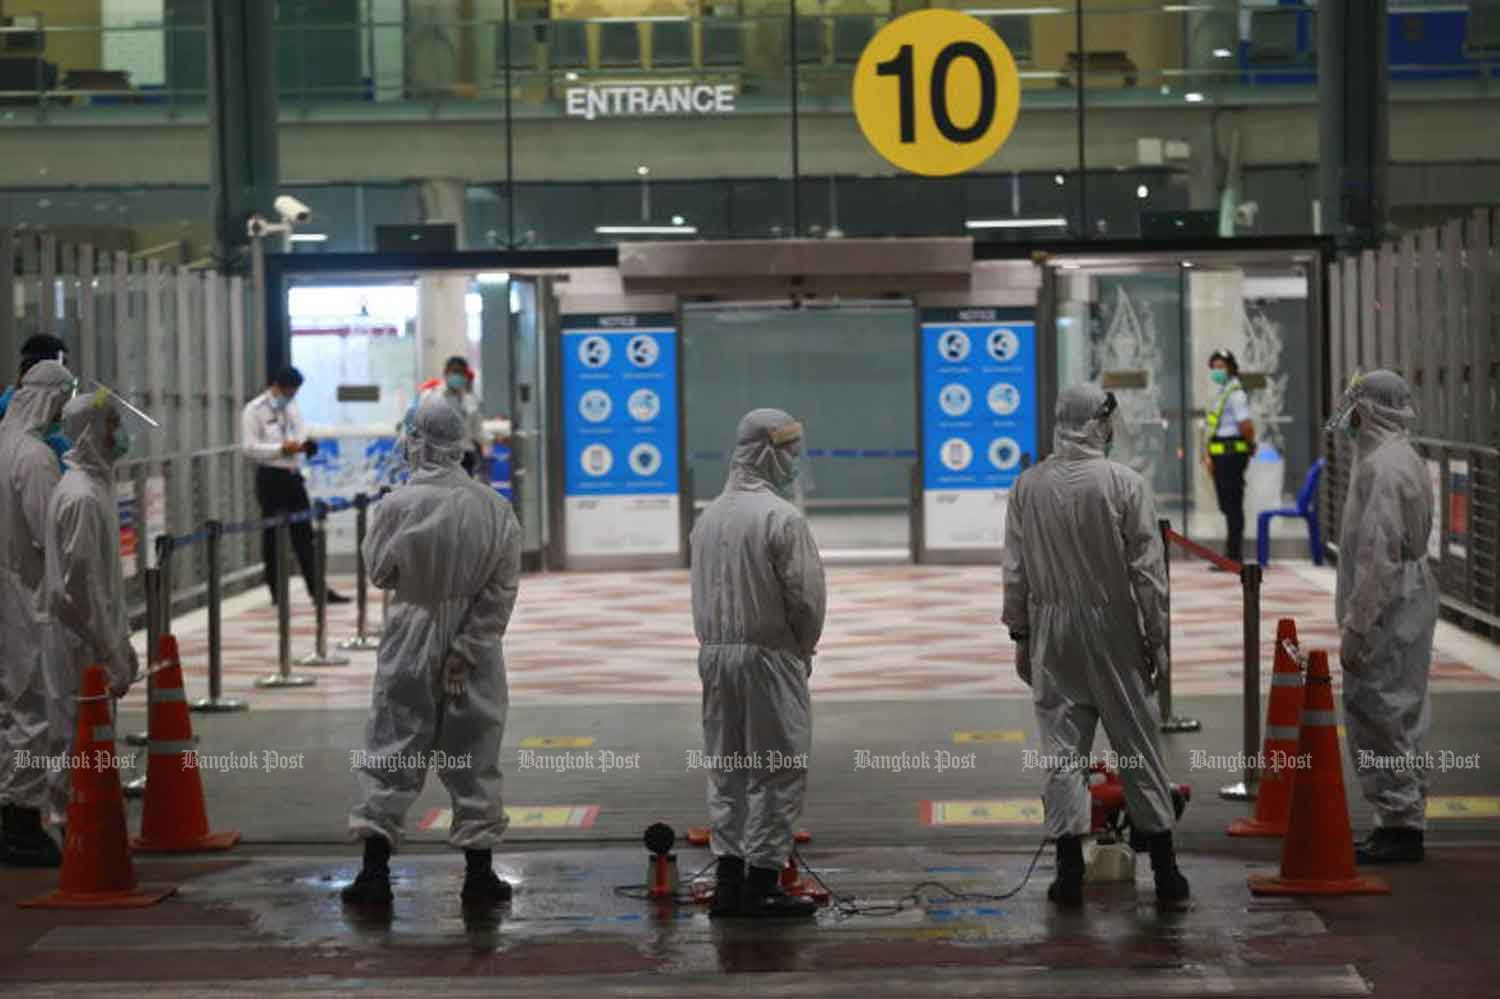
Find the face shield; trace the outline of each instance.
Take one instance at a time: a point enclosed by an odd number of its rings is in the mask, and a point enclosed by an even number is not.
[[[1347,386],[1341,399],[1323,428],[1325,433],[1347,432],[1351,425],[1351,421],[1359,400],[1361,384],[1364,376],[1357,368]]]
[[[92,379],[79,387],[77,398],[88,398],[93,408],[106,410],[104,427],[108,440],[100,442],[101,448],[117,461],[133,451],[139,452],[141,441],[160,429],[159,422],[110,387]]]

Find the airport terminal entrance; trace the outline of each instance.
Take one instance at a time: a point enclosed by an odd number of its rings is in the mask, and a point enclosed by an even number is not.
[[[807,476],[797,496],[830,563],[996,562],[1009,488],[1019,474],[1050,451],[1052,403],[1062,385],[1097,380],[1116,393],[1123,413],[1113,457],[1138,469],[1153,485],[1160,511],[1196,540],[1222,542],[1225,524],[1203,459],[1205,415],[1216,396],[1206,359],[1221,347],[1237,355],[1260,439],[1246,481],[1247,543],[1254,545],[1257,512],[1291,504],[1316,461],[1322,361],[1322,244],[1162,253],[1134,247],[980,259],[967,241],[922,242],[902,258],[884,241],[775,245],[709,244],[687,256],[680,245],[634,244],[607,259],[506,260],[502,255],[457,254],[396,269],[378,256],[309,261],[281,256],[272,269],[284,311],[267,360],[289,360],[310,375],[302,396],[305,418],[332,444],[310,475],[315,495],[344,495],[376,485],[404,408],[451,354],[468,357],[494,449],[487,475],[515,503],[525,533],[527,565],[540,569],[660,568],[684,565],[693,518],[723,489],[737,421],[749,409],[769,405],[790,411],[809,426]],[[1285,520],[1279,547],[1306,544]],[[352,553],[352,538],[334,538],[333,552]]]
[[[723,488],[737,421],[757,406],[783,409],[804,421],[808,429],[807,454],[796,500],[807,512],[820,547],[829,561],[907,561],[910,557],[912,468],[917,459],[912,339],[917,319],[914,303],[902,300],[807,304],[775,303],[688,304],[682,308],[685,424],[690,491],[695,510],[706,506]]]
[[[1052,258],[1045,285],[1053,297],[1057,388],[1080,381],[1098,381],[1117,394],[1121,416],[1112,457],[1137,469],[1153,486],[1160,516],[1171,518],[1181,532],[1216,545],[1225,539],[1225,523],[1217,504],[1212,477],[1205,465],[1205,418],[1221,391],[1209,378],[1208,359],[1215,350],[1227,349],[1237,356],[1259,443],[1248,468],[1245,499],[1246,545],[1254,545],[1258,512],[1290,505],[1317,456],[1317,418],[1321,382],[1319,254],[1312,252],[1271,252]],[[1288,545],[1295,544],[1293,526],[1283,520]]]

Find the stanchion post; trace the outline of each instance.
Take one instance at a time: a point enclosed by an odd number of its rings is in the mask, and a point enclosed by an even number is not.
[[[1170,541],[1171,523],[1169,519],[1162,518],[1157,522],[1162,542],[1165,571],[1167,576],[1167,611],[1168,625],[1165,639],[1167,660],[1164,668],[1158,663],[1161,673],[1158,679],[1158,695],[1161,732],[1168,734],[1201,731],[1201,722],[1194,718],[1176,716],[1173,711],[1172,677],[1173,671],[1171,647],[1171,616]]]
[[[146,599],[147,669],[148,691],[153,679],[149,671],[154,662],[161,632],[161,596],[160,587],[161,571],[159,567],[145,569],[143,577],[143,585]],[[136,798],[145,794],[146,778],[142,768],[137,768],[135,777],[122,783],[122,790],[127,797]],[[135,746],[149,746],[149,733],[133,733],[126,736],[127,744]],[[148,719],[149,715],[149,697],[148,693]]]
[[[236,699],[224,698],[222,693],[222,570],[220,558],[223,523],[217,519],[206,522],[206,554],[208,565],[207,593],[209,676],[209,697],[191,702],[190,707],[192,711],[210,713],[225,713],[247,710],[246,703]]]
[[[326,624],[328,584],[327,579],[327,520],[329,509],[326,502],[319,500],[314,505],[314,554],[315,564],[313,572],[316,590],[314,596],[316,627],[314,652],[297,660],[298,666],[311,667],[336,667],[349,665],[351,659],[342,655],[329,655],[327,647],[327,629]]]
[[[1244,650],[1243,733],[1244,777],[1242,782],[1222,788],[1219,796],[1227,800],[1246,801],[1255,800],[1258,792],[1258,756],[1261,750],[1260,731],[1260,654],[1259,641],[1261,565],[1247,562],[1241,565],[1241,582],[1243,593],[1243,638]]]
[[[255,682],[257,687],[266,688],[301,687],[315,685],[315,678],[291,673],[289,588],[290,536],[290,526],[285,516],[275,519],[274,536],[276,556],[275,579],[275,591],[277,595],[278,629],[278,672],[258,678]]]
[[[361,492],[354,497],[354,504],[356,511],[356,601],[357,623],[355,636],[340,643],[339,648],[346,651],[373,651],[379,648],[379,639],[368,634],[368,588],[367,567],[364,559],[363,548],[368,526],[368,512],[370,500],[367,494]]]
[[[157,556],[157,568],[146,570],[143,584],[146,590],[147,604],[147,700],[150,704],[155,682],[149,666],[154,662],[157,652],[159,636],[170,632],[171,622],[172,566],[176,540],[169,535],[158,535],[155,541]],[[124,738],[128,746],[149,746],[149,731],[127,733]],[[127,796],[138,796],[144,789],[144,778],[138,778],[123,785]]]

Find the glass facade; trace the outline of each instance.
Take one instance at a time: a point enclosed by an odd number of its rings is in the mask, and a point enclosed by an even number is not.
[[[743,238],[971,234],[983,240],[1131,237],[1181,233],[1279,235],[1314,231],[1318,11],[1315,0],[1207,0],[1183,5],[1124,0],[943,0],[372,0],[275,0],[278,97],[284,126],[321,126],[282,134],[283,178],[293,186],[311,179],[297,174],[330,139],[322,126],[381,128],[380,156],[391,161],[464,147],[453,173],[469,190],[459,238],[464,248],[609,245],[626,238]],[[205,128],[209,55],[205,0],[55,0],[41,13],[8,15],[0,27],[0,127],[163,123]],[[919,178],[891,168],[864,140],[850,105],[852,74],[866,43],[890,20],[927,5],[959,8],[992,26],[1016,59],[1022,85],[1020,121],[1007,144],[977,170],[958,178]],[[1477,129],[1500,107],[1500,36],[1469,4],[1390,0],[1388,47],[1392,103],[1445,100],[1471,109]],[[1301,124],[1259,135],[1259,160],[1243,164],[1233,117],[1240,111],[1303,108]],[[366,249],[370,215],[351,238],[331,232],[324,249]],[[1286,163],[1267,162],[1265,146],[1284,143]]]

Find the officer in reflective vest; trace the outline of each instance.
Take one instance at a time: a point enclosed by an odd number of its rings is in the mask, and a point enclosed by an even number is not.
[[[1255,433],[1247,396],[1238,378],[1238,363],[1231,350],[1219,349],[1208,360],[1212,379],[1221,391],[1206,415],[1207,439],[1205,462],[1212,476],[1220,508],[1226,519],[1226,558],[1241,562],[1243,545],[1245,477],[1249,461],[1255,450]]]

